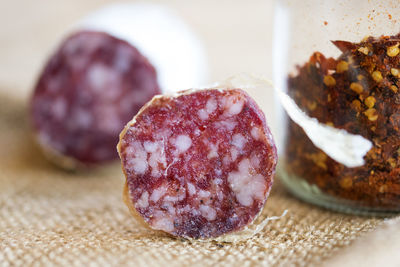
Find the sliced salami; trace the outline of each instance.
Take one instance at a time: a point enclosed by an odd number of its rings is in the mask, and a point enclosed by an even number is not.
[[[155,70],[145,57],[132,45],[103,32],[89,31],[80,31],[68,37],[49,60],[39,78],[31,100],[31,118],[38,141],[45,150],[79,163],[89,165],[114,159],[118,157],[115,148],[118,141],[118,135],[126,123],[137,113],[140,108],[156,94],[160,93]]]
[[[157,96],[147,103],[121,133],[118,149],[126,179],[125,200],[133,214],[145,221],[151,228],[164,231],[177,237],[208,239],[241,230],[253,221],[263,208],[272,185],[277,159],[277,154],[273,139],[266,123],[264,114],[253,100],[243,91],[239,89],[226,90],[216,89],[185,91],[173,96]]]

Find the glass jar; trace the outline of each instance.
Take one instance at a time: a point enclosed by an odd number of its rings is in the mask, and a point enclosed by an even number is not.
[[[274,47],[274,85],[291,97],[304,113],[325,125],[344,130],[349,134],[358,135],[370,141],[372,146],[363,158],[363,163],[358,166],[348,166],[345,161],[337,162],[327,151],[316,145],[303,128],[286,116],[282,108],[279,113],[280,133],[282,139],[277,141],[280,154],[279,174],[283,182],[292,193],[306,201],[322,206],[345,212],[363,214],[384,214],[400,212],[400,46],[400,4],[398,0],[332,0],[328,1],[320,0],[277,0],[275,10]]]

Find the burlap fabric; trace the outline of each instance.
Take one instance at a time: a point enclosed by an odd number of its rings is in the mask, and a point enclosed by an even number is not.
[[[259,265],[278,266],[307,266],[318,265],[362,234],[371,230],[382,223],[381,219],[351,216],[330,212],[301,202],[291,197],[277,181],[261,217],[281,215],[284,210],[288,210],[287,215],[278,220],[270,221],[263,231],[252,238],[238,243],[192,242],[172,238],[146,229],[131,217],[122,201],[123,176],[118,163],[91,171],[67,172],[53,166],[46,161],[32,142],[26,120],[25,103],[0,95],[0,265],[5,266],[55,265],[74,266],[80,265],[180,266],[254,266]]]

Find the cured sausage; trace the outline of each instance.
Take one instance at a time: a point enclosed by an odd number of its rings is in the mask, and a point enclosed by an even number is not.
[[[213,238],[241,230],[255,219],[262,209],[265,203],[272,185],[277,161],[277,154],[274,142],[263,113],[252,98],[240,89],[207,89],[182,92],[172,96],[156,96],[139,111],[132,121],[128,123],[120,135],[118,150],[122,163],[122,169],[126,176],[125,201],[133,214],[139,217],[153,229],[160,230],[179,237],[199,239]]]
[[[38,80],[30,102],[32,124],[39,143],[45,151],[49,151],[53,160],[55,155],[64,160],[57,163],[73,165],[78,164],[90,165],[118,158],[115,148],[118,141],[118,134],[124,126],[140,108],[156,94],[160,93],[155,69],[149,62],[137,49],[127,42],[103,32],[91,31],[78,31],[62,42],[55,54],[51,56]]]

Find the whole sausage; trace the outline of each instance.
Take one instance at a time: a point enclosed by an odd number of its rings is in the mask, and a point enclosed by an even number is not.
[[[40,146],[49,154],[49,158],[69,167],[79,164],[90,165],[108,161],[118,158],[115,148],[118,141],[118,134],[126,123],[137,113],[140,108],[156,94],[160,93],[156,72],[152,65],[137,49],[127,42],[103,32],[91,31],[78,31],[64,40],[56,51],[50,58],[39,78],[34,90],[30,103],[32,124]]]

